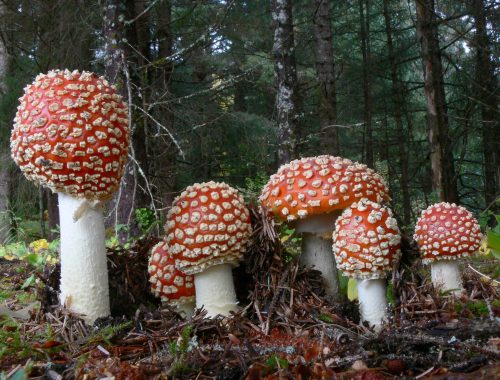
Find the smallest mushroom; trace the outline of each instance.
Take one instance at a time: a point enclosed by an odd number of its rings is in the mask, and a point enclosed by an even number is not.
[[[451,293],[455,295],[460,294],[463,289],[462,281],[457,260],[470,255],[478,249],[481,243],[482,236],[478,222],[468,210],[453,203],[442,202],[430,206],[423,211],[416,224],[414,238],[418,243],[423,259],[423,264],[431,264],[431,274],[433,285]]]
[[[168,252],[167,243],[163,241],[154,246],[151,253],[148,266],[149,280],[151,284],[151,289],[155,296],[160,297],[162,302],[166,302],[177,308],[179,312],[187,318],[189,318],[193,315],[195,306],[195,290],[193,280],[193,276],[186,275],[175,268],[175,260]]]
[[[347,276],[358,279],[358,295],[361,319],[374,326],[376,331],[380,329],[386,317],[387,302],[386,297],[386,283],[385,279],[392,268],[394,260],[400,256],[400,231],[390,209],[368,200],[364,199],[359,202],[353,204],[343,212],[336,222],[336,229],[333,235],[333,249],[338,268]]]

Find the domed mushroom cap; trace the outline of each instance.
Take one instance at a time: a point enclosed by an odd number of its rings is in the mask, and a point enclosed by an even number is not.
[[[49,188],[56,192],[64,193],[74,197],[95,200],[108,199],[117,188],[127,159],[128,141],[128,120],[127,107],[114,87],[103,78],[89,72],[67,71],[54,70],[37,76],[34,82],[26,87],[20,100],[11,137],[11,149],[12,157],[28,180]]]
[[[226,263],[237,265],[247,245],[251,233],[250,214],[241,195],[233,188],[224,183],[208,182],[188,186],[174,201],[172,207],[167,216],[166,232],[167,236],[166,240],[169,245],[169,250],[176,260],[176,266],[185,273],[190,274],[198,273],[211,266]]]
[[[175,260],[168,252],[168,248],[166,242],[162,241],[153,247],[149,261],[148,270],[151,287],[152,292],[163,301],[175,305],[188,302],[194,302],[195,298],[195,290],[192,276],[183,273],[175,268]]]
[[[305,218],[311,215],[316,215],[344,209],[357,200],[364,198],[379,202],[387,201],[389,199],[387,187],[383,180],[376,172],[364,165],[343,158],[324,155],[323,156],[303,158],[289,163],[280,167],[277,173],[272,175],[269,181],[263,189],[260,201],[264,207],[270,209],[279,219],[291,221]]]
[[[437,260],[453,260],[464,256],[468,256],[480,247],[482,236],[478,222],[468,210],[461,206],[445,202],[441,202],[430,206],[425,210],[422,211],[421,216],[416,223],[414,238],[417,242],[423,257],[423,264],[429,264]]]
[[[393,261],[400,253],[400,246],[401,238],[399,229],[390,209],[368,200],[364,199],[359,202],[354,203],[342,213],[336,222],[336,228],[333,234],[333,250],[338,268],[343,271],[345,275],[356,278],[369,279],[385,278],[392,269]]]

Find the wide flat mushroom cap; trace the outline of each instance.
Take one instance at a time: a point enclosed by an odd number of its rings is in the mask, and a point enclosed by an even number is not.
[[[108,199],[118,187],[127,158],[128,142],[128,118],[127,107],[114,87],[103,78],[89,72],[67,71],[54,70],[46,74],[39,74],[33,83],[25,87],[24,94],[20,100],[11,136],[11,151],[12,157],[28,180],[49,188],[56,192],[64,193],[77,198],[85,198],[91,200],[101,200]]]
[[[168,247],[166,242],[162,241],[153,247],[149,261],[148,270],[151,287],[152,292],[163,301],[175,305],[177,305],[188,302],[193,302],[195,299],[195,289],[193,281],[193,276],[187,275],[175,268],[175,260],[168,252]]]
[[[466,209],[453,203],[442,202],[430,206],[426,209],[422,211],[421,216],[416,223],[414,238],[418,243],[422,256],[422,260],[424,264],[429,264],[437,260],[453,260],[462,257],[468,256],[477,250],[481,243],[482,236],[479,224],[472,214]]]
[[[185,273],[190,274],[198,273],[211,266],[226,263],[237,265],[248,243],[251,232],[250,213],[238,191],[224,183],[208,182],[188,186],[174,201],[172,207],[167,216],[166,231],[167,235],[166,240],[169,245],[169,250],[176,260],[176,266]]]
[[[382,178],[374,171],[365,165],[353,162],[347,159],[326,155],[321,156],[298,159],[280,167],[277,173],[273,174],[263,190],[260,201],[264,208],[271,210],[278,219],[291,221],[305,218],[309,216],[323,214],[345,209],[354,202],[363,198],[378,202],[383,202],[389,199],[387,187]]]
[[[399,229],[390,209],[368,200],[364,199],[353,204],[343,212],[336,222],[336,228],[333,234],[333,250],[338,269],[344,272],[345,276],[364,279],[370,279],[385,278],[392,269],[393,262],[400,254],[400,246],[401,238]]]

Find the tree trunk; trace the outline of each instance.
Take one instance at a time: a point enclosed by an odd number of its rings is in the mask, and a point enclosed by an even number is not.
[[[370,0],[359,0],[359,6],[361,30],[360,31],[362,55],[363,59],[363,88],[364,110],[364,129],[365,133],[364,138],[364,150],[365,154],[364,161],[370,167],[374,167],[373,133],[372,128],[372,86],[371,63],[370,27]]]
[[[57,193],[53,193],[51,190],[47,189],[45,190],[46,198],[46,203],[48,215],[48,229],[47,234],[49,239],[52,240],[56,239],[58,236],[58,234],[54,232],[59,224],[58,198]]]
[[[9,199],[9,181],[10,183],[9,166],[11,160],[8,153],[9,149],[7,144],[2,144],[0,147],[0,244],[8,241],[11,235],[11,231]],[[3,42],[3,38],[0,38],[0,97],[3,97],[7,90],[4,81],[8,68],[8,54]],[[3,16],[3,5],[0,4],[0,17]]]
[[[396,134],[398,141],[400,173],[401,173],[400,182],[402,197],[403,215],[402,217],[404,226],[409,226],[411,222],[411,206],[409,186],[408,165],[408,153],[407,148],[408,140],[405,133],[402,120],[404,97],[404,92],[401,83],[396,56],[394,50],[392,37],[391,14],[389,10],[389,0],[384,0],[383,5],[383,9],[387,41],[387,48],[389,59],[391,75],[392,89],[393,115],[396,126]]]
[[[421,48],[421,53],[423,64],[424,88],[427,105],[427,113],[428,135],[430,146],[431,172],[433,191],[437,193],[442,201],[458,202],[457,181],[455,174],[447,111],[440,50],[438,38],[437,21],[435,14],[434,0],[416,0],[417,35]]]
[[[289,162],[296,154],[298,129],[297,112],[297,97],[296,90],[297,78],[295,58],[292,6],[292,0],[272,0],[271,4],[274,33],[273,53],[277,80],[276,112],[277,114],[278,132],[277,141],[278,145],[277,154],[277,163],[280,165]]]
[[[158,173],[162,203],[161,207],[164,209],[170,206],[174,198],[175,192],[177,188],[176,173],[176,157],[178,153],[177,147],[170,138],[166,137],[157,144],[158,154],[161,158],[157,166],[156,173]],[[171,56],[174,52],[173,45],[173,36],[171,28],[172,5],[170,0],[159,3],[157,7],[156,18],[157,27],[156,36],[158,43],[158,58]],[[154,95],[156,98],[171,99],[173,96],[171,88],[171,82],[173,70],[173,64],[167,61],[167,63],[157,68],[153,73],[155,80],[152,82],[160,84],[154,87]],[[155,116],[175,137],[175,115],[169,104],[165,106],[160,106],[156,111]],[[158,133],[164,136],[166,135],[165,130],[158,130]]]
[[[124,20],[133,19],[137,13],[135,0],[105,0],[104,5],[104,26],[105,54],[104,59],[106,76],[118,89],[126,101],[131,102],[132,83],[126,83],[125,70],[129,73],[129,77],[139,88],[142,82],[137,77],[138,73],[129,71],[129,67],[124,66],[126,61],[130,61],[138,66],[142,58],[137,58],[125,47],[124,40],[128,40],[131,45],[137,48],[142,56],[146,53],[142,45],[148,42],[142,40],[147,33],[142,30],[141,26],[146,27],[147,23],[135,21],[126,31]],[[145,206],[146,200],[144,178],[147,174],[146,135],[146,123],[142,115],[138,117],[129,114],[132,121],[132,128],[129,154],[131,158],[126,165],[120,188],[111,203],[111,222],[116,228],[119,240],[123,243],[129,238],[140,234],[140,230],[134,216],[134,209]]]
[[[483,0],[474,0],[473,9],[476,31],[475,39],[476,55],[477,62],[476,67],[477,71],[476,75],[478,88],[478,93],[477,98],[480,104],[481,113],[485,179],[484,184],[484,195],[487,206],[493,203],[492,209],[500,213],[500,207],[493,204],[495,200],[500,194],[500,143],[499,118],[497,96],[497,82],[491,60],[491,44],[487,32],[487,24],[485,12],[485,5]]]
[[[315,63],[319,88],[319,109],[321,148],[322,153],[336,156],[340,154],[339,131],[337,125],[336,82],[332,38],[332,33],[330,7],[331,5],[328,0],[314,0],[314,32],[315,54]]]
[[[9,192],[10,188],[9,184],[10,182],[10,174],[9,166],[11,162],[11,159],[8,153],[2,152],[0,156],[0,244],[4,244],[10,241],[10,239],[13,235],[11,223],[10,204],[9,200],[10,196]],[[1,147],[6,151],[8,149]]]

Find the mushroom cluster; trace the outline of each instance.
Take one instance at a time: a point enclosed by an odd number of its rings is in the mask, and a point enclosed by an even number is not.
[[[158,297],[164,302],[166,302],[175,307],[188,318],[193,315],[195,303],[195,291],[194,287],[193,276],[187,275],[180,271],[175,266],[175,260],[169,253],[166,241],[161,241],[152,248],[148,266],[149,280],[151,284],[151,289],[154,295]]]
[[[205,309],[209,317],[220,315],[226,316],[237,309],[237,302],[232,275],[232,267],[238,265],[243,253],[246,249],[251,233],[250,214],[241,195],[233,188],[224,183],[209,182],[190,185],[175,199],[167,216],[165,243],[177,269],[186,275],[194,277],[196,301],[196,307]]]
[[[333,249],[338,268],[347,276],[358,280],[358,291],[361,319],[378,329],[382,324],[386,316],[387,303],[386,298],[386,285],[385,278],[392,269],[394,260],[400,255],[400,246],[401,238],[399,229],[390,209],[368,200],[364,199],[353,204],[343,212],[336,222],[336,228],[333,234]]]
[[[99,202],[110,198],[118,187],[127,157],[129,136],[127,106],[114,88],[103,78],[89,72],[55,70],[37,76],[34,82],[25,88],[18,107],[10,140],[12,156],[27,179],[58,193],[61,241],[61,285],[60,302],[74,312],[83,314],[86,321],[91,323],[96,319],[110,314],[103,214]]]
[[[442,202],[430,206],[423,211],[416,224],[414,238],[418,243],[422,256],[423,264],[431,264],[431,275],[434,286],[458,295],[463,289],[462,282],[457,260],[473,253],[480,247],[482,236],[478,222],[468,210],[461,206],[451,203]]]
[[[332,253],[332,233],[335,227],[335,221],[342,211],[358,200],[364,198],[377,202],[383,202],[389,199],[387,186],[379,175],[365,165],[359,164],[343,158],[324,155],[315,157],[309,157],[296,160],[280,167],[277,173],[273,175],[263,189],[260,201],[264,208],[271,210],[278,219],[293,223],[297,233],[302,233],[302,252],[300,259],[303,266],[313,267],[321,272],[324,280],[327,293],[337,298],[339,293],[338,277]]]

